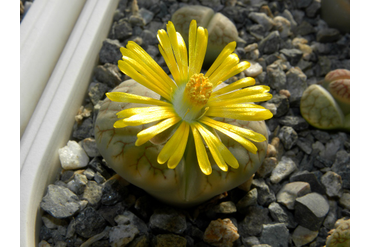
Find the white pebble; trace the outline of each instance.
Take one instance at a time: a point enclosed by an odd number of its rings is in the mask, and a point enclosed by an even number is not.
[[[255,77],[259,75],[263,70],[262,66],[258,63],[256,62],[252,62],[252,60],[250,63],[250,67],[244,71],[245,75],[249,77]]]
[[[75,141],[68,141],[67,146],[64,147],[59,149],[58,152],[62,167],[67,170],[70,169],[76,169],[86,167],[89,161],[89,159],[85,152],[79,144]]]

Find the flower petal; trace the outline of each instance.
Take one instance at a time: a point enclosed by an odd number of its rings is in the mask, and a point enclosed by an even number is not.
[[[161,88],[154,84],[153,83],[150,79],[146,77],[142,74],[145,69],[139,63],[134,60],[127,58],[130,61],[125,61],[119,60],[118,62],[118,66],[119,68],[123,73],[128,75],[133,79],[139,83],[160,95],[168,100],[170,100],[171,99],[169,90],[167,89]]]
[[[130,126],[137,126],[143,124],[149,123],[160,120],[173,117],[175,117],[178,115],[172,110],[173,111],[166,110],[162,110],[164,111],[159,111],[146,113],[138,114],[132,116],[124,119],[122,120],[123,122],[124,123]]]
[[[270,88],[267,86],[261,85],[257,85],[259,86],[255,86],[249,87],[239,90],[234,91],[227,94],[220,95],[209,100],[209,102],[216,101],[222,101],[226,100],[239,98],[251,95],[265,93],[270,91]]]
[[[171,106],[173,105],[167,102],[155,99],[149,97],[141,96],[136,95],[122,92],[108,92],[110,93],[106,93],[106,95],[111,101],[128,103],[132,103],[147,104],[163,106]]]
[[[190,124],[193,135],[195,144],[196,152],[197,157],[199,166],[202,172],[206,175],[210,175],[212,172],[212,168],[204,145],[201,137],[198,130],[192,124],[191,126]]]
[[[182,158],[184,154],[188,139],[189,133],[189,124],[188,124],[184,122],[183,129],[181,130],[182,134],[182,135],[179,142],[178,142],[176,150],[174,151],[172,155],[169,159],[167,163],[168,168],[172,169],[176,168],[176,167]]]
[[[232,99],[224,100],[216,100],[218,101],[213,100],[210,102],[211,100],[208,101],[208,105],[213,107],[218,106],[224,106],[234,104],[241,104],[249,102],[258,102],[270,100],[272,97],[272,95],[268,93],[262,93],[258,94],[250,95]]]
[[[193,34],[189,35],[189,44],[192,44],[192,48],[190,51],[190,45],[189,48],[189,76],[200,73],[203,63],[204,60],[208,42],[208,31],[202,27],[198,27],[196,31],[196,36],[193,35]],[[188,34],[190,34],[190,33],[191,29]],[[195,44],[194,42],[195,39]]]
[[[225,134],[231,137],[230,131],[231,132],[242,137],[244,137],[256,142],[262,142],[266,140],[265,136],[249,129],[241,128],[241,127],[214,120],[214,119],[207,117],[203,117],[203,118],[199,120],[201,122]]]
[[[151,68],[151,70],[155,72],[154,74],[156,77],[156,75],[163,80],[163,81],[168,87],[173,88],[173,90],[177,87],[175,83],[173,81],[166,73],[158,64],[146,51],[133,41],[129,41],[127,45],[126,44],[126,48],[133,52],[135,55],[136,60],[140,60],[146,64],[147,66]]]
[[[206,114],[206,116],[211,116],[215,117],[228,118],[243,120],[250,121],[256,121],[265,120],[271,118],[272,118],[273,114],[268,110],[267,109],[255,108],[245,108],[247,109],[239,108],[230,108],[232,109],[227,108],[221,109],[223,108],[216,108],[210,107]]]
[[[224,81],[220,79],[226,76],[225,75],[229,74],[232,69],[239,64],[239,58],[236,53],[232,53],[222,61],[222,64],[208,77],[210,81],[213,85],[213,89],[214,88],[219,84],[219,81]]]
[[[189,128],[187,123],[183,121],[173,135],[169,140],[164,146],[160,152],[157,158],[157,162],[160,164],[163,164],[168,161],[175,152],[179,152],[183,150],[177,150],[179,149],[178,145],[181,143],[185,143],[185,147],[187,143],[187,139],[186,140],[182,139],[184,138],[184,134],[186,131],[189,132]],[[171,167],[175,166],[172,162]],[[179,156],[179,153],[177,153],[177,156]],[[186,138],[188,136],[187,132]],[[183,154],[184,150],[182,153]]]
[[[206,143],[211,153],[213,158],[218,166],[221,170],[226,171],[228,170],[228,166],[227,166],[223,157],[219,150],[217,145],[218,143],[214,140],[213,136],[214,135],[200,124],[198,123],[193,123],[193,124],[197,129]]]
[[[159,123],[155,125],[141,131],[137,134],[137,140],[135,143],[136,146],[139,146],[145,143],[151,139],[158,134],[162,132],[171,127],[180,121],[182,119],[179,117],[173,117],[162,121]]]
[[[232,91],[245,87],[254,85],[255,83],[255,79],[251,77],[245,77],[222,88],[212,93],[211,98],[216,96],[231,92]]]
[[[222,63],[235,49],[236,47],[236,42],[234,41],[226,45],[216,59],[212,65],[208,70],[205,76],[208,77],[210,77],[213,73]]]
[[[168,110],[171,111],[172,107],[170,106],[154,106],[152,107],[141,107],[131,108],[125,109],[117,113],[116,114],[118,118],[125,118],[129,117],[133,115],[140,114],[144,114],[152,112]]]

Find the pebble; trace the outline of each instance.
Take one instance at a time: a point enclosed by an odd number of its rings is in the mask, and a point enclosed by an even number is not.
[[[154,211],[149,220],[149,227],[154,231],[161,231],[159,230],[165,231],[170,233],[181,234],[186,230],[186,220],[185,216],[181,214],[177,211],[173,209],[169,208],[166,209],[164,208],[160,209],[158,209]]]
[[[298,139],[298,135],[294,129],[292,127],[288,126],[283,126],[280,130],[278,136],[283,144],[285,149],[288,150],[289,150],[297,143]]]
[[[238,230],[235,226],[230,219],[226,218],[227,219],[219,219],[211,221],[204,233],[204,235],[203,239],[205,242],[210,244],[214,246],[224,246],[229,247],[233,246],[233,242],[237,240],[239,237]]]
[[[326,190],[326,194],[330,197],[341,196],[342,192],[342,180],[340,176],[334,172],[330,171],[327,171],[321,178],[321,182],[324,186]]]
[[[138,0],[136,16],[131,16],[131,1],[121,0],[116,11],[108,38],[103,42],[99,56],[99,64],[95,67],[91,81],[90,92],[77,116],[72,135],[90,159],[85,167],[68,170],[63,169],[54,185],[73,193],[75,200],[70,206],[75,206],[76,212],[64,218],[56,218],[44,210],[39,235],[40,245],[46,243],[51,246],[115,246],[109,239],[109,231],[117,230],[117,246],[126,240],[129,247],[158,246],[212,246],[203,239],[205,230],[212,220],[228,216],[240,236],[232,245],[250,247],[286,246],[286,238],[269,242],[265,239],[279,239],[289,229],[290,235],[289,246],[324,246],[328,230],[339,217],[350,216],[350,153],[349,134],[316,129],[308,125],[299,113],[301,91],[309,85],[318,83],[330,71],[337,68],[350,68],[350,34],[340,34],[337,30],[329,28],[320,18],[317,0],[294,0],[289,3],[276,1],[252,0],[235,1],[203,0],[197,2],[209,5],[216,12],[221,12],[235,23],[240,36],[246,43],[239,42],[235,52],[241,60],[248,60],[252,66],[240,74],[255,77],[257,84],[270,86],[273,99],[262,104],[273,112],[274,117],[266,122],[270,131],[268,152],[262,165],[256,173],[251,190],[231,189],[195,218],[189,209],[166,210],[168,206],[154,199],[144,191],[132,185],[124,185],[108,182],[114,173],[94,148],[94,123],[105,91],[110,90],[127,78],[117,67],[117,61],[121,59],[120,48],[132,40],[139,44],[168,72],[165,62],[158,50],[157,30],[164,28],[172,13],[181,7],[198,1],[180,1]],[[312,222],[312,214],[319,218],[318,213],[296,213],[304,210],[296,208],[297,200],[312,192],[322,195],[311,198],[314,204],[322,205],[321,199],[328,201],[329,211],[320,223],[314,219],[318,226],[314,231],[301,222],[303,217]],[[95,210],[90,214],[105,219],[99,233],[92,233],[91,237],[82,237],[76,230],[76,218],[85,210]],[[321,181],[332,172],[341,177],[342,184],[337,196],[329,197]],[[288,158],[297,166],[296,170],[286,175],[280,174],[278,179],[274,181],[272,174],[281,160]],[[298,139],[288,142],[282,136],[280,144],[279,132],[286,132],[285,127],[291,127],[295,132],[287,135]],[[176,221],[175,232],[168,231],[172,213]],[[153,214],[162,225],[158,227],[150,223]],[[287,189],[293,183],[304,183],[301,187],[297,185],[296,191]],[[138,229],[133,234],[128,234],[132,229]],[[119,239],[127,233],[127,239]],[[83,192],[90,189],[91,195]],[[157,209],[163,209],[164,213],[159,213]],[[89,223],[84,224],[78,223],[90,228]],[[250,14],[255,20],[249,19]]]
[[[315,16],[319,11],[321,7],[321,0],[313,0],[309,6],[305,9],[305,12],[308,17],[315,17]]]
[[[311,242],[317,237],[319,232],[317,231],[313,231],[299,225],[294,231],[292,235],[292,239],[295,245],[295,246],[300,247],[310,243]]]
[[[81,168],[86,167],[89,161],[89,159],[85,152],[79,144],[75,141],[68,141],[66,146],[63,147],[58,150],[59,156],[60,162],[61,160],[61,165],[63,169],[77,169]]]
[[[112,227],[109,232],[109,241],[111,244],[111,246],[119,247],[120,246],[127,246],[135,237],[139,232],[137,228],[131,225],[118,225],[113,227]]]
[[[77,234],[85,238],[89,238],[97,234],[102,232],[105,228],[106,226],[106,222],[104,218],[93,208],[91,207],[87,207],[80,213],[79,213],[75,219],[75,230]]]
[[[325,198],[321,195],[315,192],[313,192],[297,198],[294,206],[295,212],[295,218],[300,225],[309,229],[313,231],[318,231],[325,217],[329,211],[329,205]]]
[[[288,209],[293,210],[295,205],[296,198],[299,197],[306,195],[306,194],[311,192],[310,186],[308,183],[304,182],[292,182],[283,186],[277,194],[276,199],[277,197],[277,202],[282,204],[288,208]]]
[[[272,246],[277,246],[277,242],[279,246],[284,247],[288,247],[289,239],[289,232],[284,223],[277,223],[275,224],[264,224],[263,227],[260,239],[260,243],[263,244],[268,244]]]

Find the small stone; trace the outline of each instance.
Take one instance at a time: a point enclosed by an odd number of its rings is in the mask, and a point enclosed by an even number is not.
[[[294,208],[296,198],[307,194],[311,192],[310,186],[308,183],[304,182],[292,182],[283,186],[278,193],[276,197],[277,198],[277,202],[282,204],[288,208],[289,209],[293,210]]]
[[[119,40],[122,41],[131,37],[133,33],[133,30],[130,24],[125,19],[121,19],[116,23],[114,23],[112,29],[113,29],[114,37]]]
[[[272,31],[269,35],[264,38],[259,44],[259,49],[260,53],[265,54],[270,54],[275,52],[279,50],[280,46],[280,41],[281,39],[278,31]]]
[[[45,215],[41,217],[43,224],[49,229],[56,229],[60,226],[66,226],[64,225],[68,224],[66,220],[55,218],[52,216],[48,214],[45,214]]]
[[[265,31],[269,31],[274,25],[274,21],[264,13],[253,12],[249,14],[248,18],[249,18],[259,24],[262,25]]]
[[[65,183],[67,183],[73,179],[75,174],[76,173],[72,170],[62,170],[60,180],[61,181]]]
[[[339,196],[342,194],[341,188],[342,190],[342,180],[340,176],[334,172],[330,171],[327,171],[321,178],[321,182],[324,186],[326,190],[326,194],[330,197],[334,197]]]
[[[106,181],[105,177],[103,176],[98,172],[96,172],[94,176],[94,181],[95,181],[100,185],[104,184]]]
[[[230,219],[226,218],[227,219],[218,219],[210,222],[210,223],[206,229],[204,235],[203,239],[205,242],[210,244],[214,246],[229,246],[229,247],[233,246],[233,242],[237,240],[239,237],[238,230],[235,226]]]
[[[74,176],[73,180],[67,183],[67,188],[68,188],[73,192],[78,195],[82,194],[83,193],[87,183],[88,183],[88,180],[86,176],[82,174],[76,173]]]
[[[306,8],[311,4],[312,0],[295,0],[294,2],[296,7],[300,9],[302,8]]]
[[[331,229],[334,228],[334,225],[337,220],[338,216],[338,210],[337,201],[333,200],[334,199],[330,199],[328,200],[329,206],[329,211],[323,222],[323,226],[327,229]]]
[[[92,180],[94,178],[95,172],[91,169],[90,168],[86,169],[83,173],[83,175],[85,175],[88,180]]]
[[[283,49],[279,51],[287,58],[289,62],[292,66],[296,66],[302,57],[303,56],[303,52],[297,49]]]
[[[39,242],[38,247],[51,247],[51,246],[47,241],[43,240]]]
[[[343,141],[338,138],[331,139],[331,140],[325,144],[325,149],[320,152],[320,156],[325,159],[331,161],[332,163],[335,161],[337,153],[342,149],[343,149]]]
[[[76,233],[85,238],[89,238],[101,232],[105,229],[106,225],[106,223],[104,219],[95,209],[91,207],[87,207],[81,213],[77,214],[79,215],[75,218],[76,224],[75,223]]]
[[[236,206],[239,213],[244,214],[247,212],[247,208],[250,206],[254,205],[258,205],[257,204],[258,193],[257,188],[253,188],[255,189],[251,189],[243,198],[239,200]]]
[[[71,220],[67,228],[66,234],[65,237],[68,238],[72,238],[75,233],[75,226],[76,224],[75,219],[71,219]]]
[[[311,154],[312,150],[312,144],[313,144],[310,140],[303,137],[299,137],[297,142],[297,146],[304,152],[307,154]]]
[[[307,122],[303,117],[297,116],[284,116],[279,119],[279,123],[284,126],[288,126],[293,128],[295,131],[299,131],[304,130],[309,128],[309,124]]]
[[[341,35],[339,31],[337,29],[331,28],[323,28],[318,31],[316,35],[316,40],[321,43],[328,43],[335,42],[340,39]]]
[[[234,213],[238,210],[237,209],[234,203],[235,202],[229,201],[224,201],[226,202],[221,202],[221,203],[212,208],[212,211],[216,213],[229,214]]]
[[[341,176],[342,180],[342,185],[343,189],[350,189],[350,154],[343,150],[341,150],[336,153],[336,157],[334,163],[331,168],[333,169],[331,170]]]
[[[138,229],[141,234],[147,234],[148,232],[148,228],[145,222],[141,219],[131,212],[127,210],[126,210],[121,214],[120,214],[114,218],[114,221],[119,225],[129,225],[129,224],[134,226]]]
[[[322,143],[324,143],[328,142],[331,138],[329,134],[325,131],[319,130],[313,130],[312,133],[315,138],[316,139]]]
[[[245,75],[249,77],[255,77],[259,75],[261,72],[262,74],[263,69],[261,65],[259,63],[251,61],[250,63],[250,67],[244,71]]]
[[[183,237],[178,235],[172,234],[160,234],[154,237],[154,247],[174,247],[172,246],[181,247],[185,247],[187,246],[187,242],[186,238]]]
[[[307,87],[307,76],[303,73],[299,67],[293,67],[289,69],[289,70],[286,74],[286,85],[285,83],[286,88],[285,89],[289,90],[290,94],[289,100],[291,103],[295,102],[295,103],[300,101],[303,93]]]
[[[295,206],[294,205],[295,211],[295,218],[300,225],[313,231],[317,231],[320,227],[327,214],[329,211],[329,205],[325,198],[321,195],[317,193],[312,192],[296,199]]]
[[[140,8],[139,12],[137,13],[143,18],[144,24],[145,25],[146,25],[151,22],[154,16],[154,14],[150,11],[144,8]]]
[[[260,239],[260,243],[263,244],[268,244],[272,246],[276,246],[277,242],[279,247],[288,247],[289,237],[289,232],[284,223],[278,223],[276,224],[269,224],[263,225],[262,233]]]
[[[102,64],[108,63],[112,64],[116,64],[118,60],[120,60],[122,57],[122,53],[121,55],[120,48],[123,46],[118,42],[120,41],[116,40],[106,39],[103,43],[102,47],[99,53],[99,57],[101,65]]]
[[[104,205],[113,205],[120,201],[124,197],[128,194],[128,191],[126,187],[119,181],[120,179],[115,176],[103,183],[101,202]]]
[[[285,156],[283,156],[275,168],[274,168],[270,177],[272,183],[278,183],[289,176],[292,173],[297,170],[296,164],[295,163],[292,159]]]
[[[306,170],[305,170],[294,173],[290,177],[290,182],[294,182],[298,181],[310,183],[309,184],[312,192],[316,192],[323,195],[325,194],[325,189],[318,180],[315,174]]]
[[[241,236],[254,236],[258,235],[262,232],[263,224],[268,224],[272,221],[271,220],[269,216],[269,210],[266,208],[256,205],[249,207],[242,222],[241,221],[238,225],[238,230]]]
[[[313,0],[309,6],[305,9],[305,12],[307,16],[313,18],[311,17],[315,17],[315,16],[318,12],[321,7],[321,0]]]
[[[115,217],[119,217],[116,215],[120,215],[123,214],[125,210],[124,206],[120,203],[118,203],[112,206],[107,206],[101,205],[98,210],[98,213],[111,225],[109,226],[113,226],[117,225],[116,220],[115,222]]]
[[[96,207],[100,202],[102,195],[102,188],[94,181],[89,181],[86,186],[82,196],[82,200],[83,199],[87,200],[92,207]]]
[[[281,16],[275,16],[273,20],[275,24],[275,28],[279,31],[280,37],[283,39],[285,39],[289,37],[291,33],[291,24],[289,20]]]
[[[308,22],[306,21],[302,21],[302,23],[298,25],[298,26],[295,31],[296,34],[299,35],[304,36],[315,32],[315,30],[312,25]]]
[[[99,65],[94,68],[94,77],[95,77],[97,81],[101,82],[107,85],[108,87],[113,88],[119,85],[122,81],[122,72],[121,74],[119,70],[117,66],[118,65],[107,63],[103,65]]]
[[[141,16],[137,15],[131,15],[129,18],[129,22],[131,25],[131,26],[135,28],[135,27],[139,27],[143,28],[145,25],[144,19]]]
[[[264,178],[270,175],[273,169],[276,167],[277,163],[278,163],[276,158],[274,157],[269,157],[265,158],[262,164],[258,170],[257,169],[256,175],[258,175],[260,177]],[[276,150],[275,151],[276,153]]]
[[[91,138],[87,138],[78,143],[81,145],[79,146],[81,146],[89,157],[95,157],[100,155],[100,153],[97,147],[95,139]]]
[[[319,232],[317,231],[313,231],[299,225],[294,231],[292,235],[292,239],[295,245],[296,246],[298,247],[303,246],[311,242],[317,237]]]
[[[270,190],[267,184],[265,183],[264,179],[260,178],[262,179],[253,179],[251,188],[257,188],[258,193],[256,194],[258,195],[257,200],[259,204],[259,205],[266,206],[272,202],[276,200],[276,198],[274,192]]]
[[[292,127],[288,126],[283,126],[280,130],[278,136],[283,144],[285,149],[288,150],[289,150],[297,143],[298,139],[298,135],[294,129]]]
[[[339,200],[339,205],[346,209],[350,210],[350,193],[348,192],[344,192],[346,193],[343,193]]]
[[[107,85],[99,82],[91,82],[88,89],[88,95],[93,105],[95,105],[100,101],[98,100],[102,100],[105,95],[105,93],[109,90]]]
[[[75,194],[67,188],[59,186],[53,185],[49,185],[47,189],[47,193],[43,198],[40,205],[42,209],[49,213],[51,215],[56,218],[66,218],[72,216],[79,211],[79,206],[78,202],[79,200],[76,194]]]
[[[146,235],[142,235],[135,237],[134,240],[131,241],[129,246],[132,247],[149,247],[150,245],[149,246],[150,241],[148,236]]]
[[[185,216],[181,214],[177,211],[173,209],[169,208],[166,209],[164,208],[160,209],[157,209],[152,215],[149,220],[149,227],[154,231],[159,231],[160,230],[172,233],[178,234],[182,234],[186,229],[186,220]]]
[[[127,244],[131,242],[139,232],[137,228],[131,225],[119,225],[112,227],[109,232],[109,241],[111,244],[111,246],[127,246]]]
[[[67,145],[62,148],[58,149],[59,157],[63,169],[75,169],[82,168],[88,165],[89,159],[85,152],[81,147],[76,141],[68,141]]]
[[[282,95],[274,95],[272,99],[268,101],[267,102],[275,104],[276,108],[276,112],[274,115],[274,117],[279,117],[283,116],[288,112],[289,108],[289,100],[286,96]]]
[[[280,205],[280,204],[276,202],[272,202],[268,207],[270,214],[273,220],[280,223],[284,223],[287,227],[289,224],[289,218],[287,214],[284,210]]]
[[[273,63],[266,67],[267,75],[267,84],[272,88],[278,90],[283,89],[285,88],[286,80],[286,74],[283,70],[281,66],[280,67],[277,63]]]

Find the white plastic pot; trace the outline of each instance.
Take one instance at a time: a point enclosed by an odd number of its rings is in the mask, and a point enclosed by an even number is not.
[[[113,14],[118,4],[118,0],[106,0],[102,1],[96,0],[37,0],[28,12],[21,26],[30,28],[28,37],[33,37],[34,31],[38,33],[40,40],[50,39],[49,35],[66,37],[57,30],[47,32],[48,25],[40,20],[51,21],[55,29],[60,25],[64,27],[63,21],[69,22],[73,29],[67,36],[66,44],[61,44],[62,48],[61,53],[51,54],[56,57],[55,64],[44,64],[38,68],[40,74],[45,73],[50,75],[37,75],[46,78],[46,83],[38,88],[40,96],[35,95],[31,101],[37,101],[33,110],[31,106],[21,109],[21,116],[28,111],[32,111],[30,118],[21,139],[21,154],[20,165],[21,171],[20,188],[20,238],[21,246],[38,246],[38,234],[41,221],[39,205],[48,185],[54,181],[60,169],[60,164],[58,154],[58,149],[64,146],[70,138],[75,116],[85,97],[87,88],[91,80],[93,68],[98,64],[98,54],[104,40],[107,36],[112,22]],[[42,52],[50,52],[46,48],[39,50],[39,44],[27,47],[28,56]],[[59,11],[65,14],[68,18],[54,16],[53,18],[47,18]],[[28,69],[24,70],[21,64],[21,78],[27,78]],[[21,98],[23,92],[28,92],[23,83],[21,83]],[[75,22],[67,20],[71,13],[71,19],[75,18]],[[34,63],[38,59],[33,60],[28,58],[28,62]],[[21,59],[23,54],[21,42]],[[21,41],[23,34],[21,29]],[[39,21],[34,22],[36,17]]]

